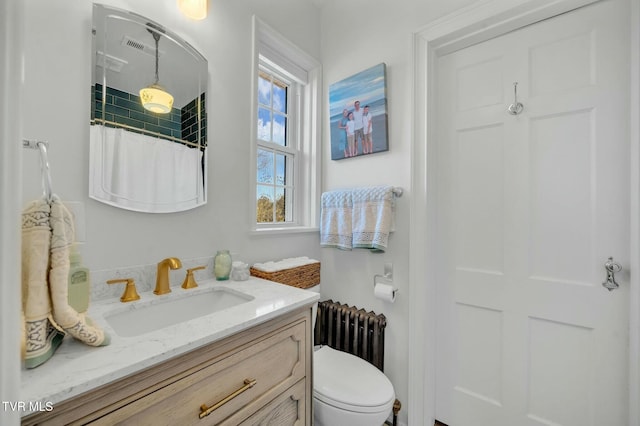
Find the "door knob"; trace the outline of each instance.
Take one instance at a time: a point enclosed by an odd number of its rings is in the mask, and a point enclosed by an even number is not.
[[[613,261],[613,257],[609,257],[607,262],[604,264],[606,271],[606,280],[601,284],[610,291],[619,288],[619,284],[615,280],[615,273],[620,272],[622,269],[621,265]]]

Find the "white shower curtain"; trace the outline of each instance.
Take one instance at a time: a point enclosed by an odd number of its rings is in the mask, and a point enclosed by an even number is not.
[[[116,128],[93,125],[91,129],[91,165],[90,180],[91,196],[104,202],[133,210],[152,212],[178,211],[192,208],[201,203],[203,193],[202,162],[202,153],[199,149],[191,148],[181,144]]]

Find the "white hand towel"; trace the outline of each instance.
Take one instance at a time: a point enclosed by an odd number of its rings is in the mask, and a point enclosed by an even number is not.
[[[383,251],[387,248],[390,229],[391,229],[394,205],[393,186],[378,186],[374,187],[354,189],[352,193],[353,200],[352,229],[354,248],[366,248],[375,251]]]
[[[109,335],[92,323],[89,318],[76,312],[68,303],[68,278],[70,266],[69,255],[71,245],[74,241],[74,226],[73,217],[55,194],[51,203],[50,225],[51,229],[51,236],[49,282],[49,290],[53,306],[53,317],[57,324],[72,336],[90,346],[104,346],[109,344],[110,340]]]
[[[51,235],[49,221],[50,207],[45,200],[37,200],[30,203],[22,214],[22,307],[24,319],[24,339],[25,343],[24,362],[26,368],[35,368],[50,359],[64,338],[64,333],[54,327],[50,319],[51,307],[47,278]]]
[[[350,190],[337,190],[323,193],[321,200],[320,239],[320,243],[321,247],[332,247],[347,250],[351,250],[353,237],[352,232],[352,195]]]
[[[319,262],[318,260],[313,259],[303,256],[304,257],[290,258],[286,258],[279,261],[270,261],[262,263],[256,263],[252,266],[253,268],[261,271],[270,273],[293,268]]]

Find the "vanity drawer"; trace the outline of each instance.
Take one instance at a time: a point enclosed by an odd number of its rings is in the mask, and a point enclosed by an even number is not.
[[[307,410],[305,394],[305,381],[302,380],[269,403],[239,425],[244,426],[265,426],[269,425],[286,426],[301,426],[305,425]]]
[[[213,425],[226,424],[224,420],[233,415],[233,421],[228,423],[238,424],[305,377],[306,371],[306,322],[299,322],[270,334],[260,337],[236,350],[222,356],[215,362],[130,403],[125,406],[102,417],[91,424],[100,425],[126,424],[137,425]],[[237,394],[201,420],[199,416],[203,403],[209,408],[235,394]],[[245,380],[255,380],[255,386],[245,386]]]

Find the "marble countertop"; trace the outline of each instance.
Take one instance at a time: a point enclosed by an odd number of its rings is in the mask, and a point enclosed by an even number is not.
[[[92,303],[87,315],[112,336],[110,345],[102,347],[90,347],[67,336],[52,358],[37,368],[22,371],[20,400],[55,404],[136,372],[142,369],[216,341],[304,306],[311,305],[319,299],[319,293],[275,283],[251,276],[248,281],[237,282],[233,281],[219,282],[212,280],[200,282],[198,288],[186,290],[174,285],[170,294],[157,296],[150,292],[140,293],[141,299],[135,302],[122,303],[118,300]],[[115,310],[134,309],[141,304],[158,303],[173,298],[187,297],[196,293],[210,291],[216,287],[227,287],[233,291],[240,292],[253,297],[250,301],[204,316],[134,337],[119,337],[105,320],[105,315]],[[23,411],[22,415],[31,414]]]

